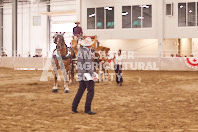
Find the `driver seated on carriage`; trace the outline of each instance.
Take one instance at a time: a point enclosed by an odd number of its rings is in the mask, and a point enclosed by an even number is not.
[[[82,34],[83,36],[83,32],[81,27],[79,26],[80,22],[77,21],[76,23],[75,21],[76,27],[73,28],[73,32],[74,38],[78,44],[78,41],[82,39],[83,38]]]

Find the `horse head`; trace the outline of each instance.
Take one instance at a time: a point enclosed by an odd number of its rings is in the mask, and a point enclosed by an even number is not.
[[[57,33],[53,36],[54,42],[57,46],[56,45],[56,49],[62,49],[65,44],[64,37],[65,36],[63,36],[65,32],[64,33],[60,34],[62,33]]]

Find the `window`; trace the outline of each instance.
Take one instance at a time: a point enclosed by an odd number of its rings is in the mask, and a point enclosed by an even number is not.
[[[141,28],[141,18],[142,20],[141,13],[141,6],[132,6],[132,27],[135,28]]]
[[[131,6],[123,6],[122,9],[122,28],[131,28]]]
[[[191,2],[193,3],[188,3],[188,13],[187,11],[188,15],[188,26],[196,26],[196,22],[195,9],[195,2]]]
[[[143,26],[144,28],[148,27],[152,27],[152,5],[144,5],[142,6],[143,10],[143,14],[142,21],[143,19],[142,23],[143,21]]]
[[[87,8],[87,29],[106,29],[104,28],[109,29],[113,29],[114,27],[114,7],[99,7],[97,8],[96,9],[96,15],[95,12],[95,8]],[[106,14],[106,18],[105,17]],[[105,22],[106,19],[106,23]],[[96,20],[96,24],[95,22]]]
[[[95,29],[95,8],[87,8],[87,29]]]
[[[40,26],[41,24],[41,17],[39,16],[33,16],[33,26]]]
[[[197,14],[196,11],[196,3],[194,2],[191,2],[187,3],[178,3],[178,25],[179,27],[192,26],[196,26],[196,19],[198,19],[198,9],[197,10]],[[198,8],[198,3],[197,2],[197,6]],[[198,22],[197,23],[198,25]]]
[[[106,11],[106,29],[113,29],[114,27],[114,7],[105,7]]]
[[[96,8],[96,22],[97,20],[96,28],[99,29],[104,29],[104,7],[100,7],[102,8]]]
[[[198,1],[197,3],[197,27],[198,25]]]
[[[166,14],[167,16],[171,16],[172,14],[172,4],[166,4]]]
[[[186,26],[186,3],[178,3],[178,26],[181,27]]]

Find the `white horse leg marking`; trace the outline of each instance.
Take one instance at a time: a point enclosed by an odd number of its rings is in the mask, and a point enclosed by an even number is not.
[[[62,74],[64,78],[64,87],[65,93],[69,93],[68,80],[66,69],[64,65],[63,61],[60,57],[60,59],[58,59],[59,65],[62,72]]]
[[[64,83],[64,87],[65,93],[69,93],[69,85],[67,84],[69,84],[68,80],[68,76],[66,70],[63,70]]]
[[[64,87],[65,93],[69,93],[69,89],[68,82],[66,81],[64,81]]]
[[[52,89],[52,92],[58,92],[58,84],[55,83]]]
[[[54,85],[52,89],[52,92],[58,92],[58,85],[57,81],[58,75],[58,70],[56,66],[54,62],[54,60],[52,60],[52,64],[54,64],[53,66],[55,74],[55,78],[56,77]]]

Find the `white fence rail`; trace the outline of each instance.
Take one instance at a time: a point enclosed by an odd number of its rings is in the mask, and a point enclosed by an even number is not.
[[[197,67],[189,67],[186,63],[186,58],[184,57],[174,57],[160,58],[162,59],[155,57],[134,57],[134,59],[126,60],[128,59],[123,60],[123,70],[158,70],[177,71],[198,71],[198,64],[197,62]],[[51,58],[47,58],[37,57],[31,58],[25,57],[27,58],[17,57],[1,57],[0,60],[0,67],[12,68],[20,70],[44,70],[42,69],[49,70],[51,67],[51,62],[50,64]],[[197,60],[198,63],[198,58],[193,57],[193,59]],[[111,67],[112,69],[113,64],[110,65],[112,65]]]

